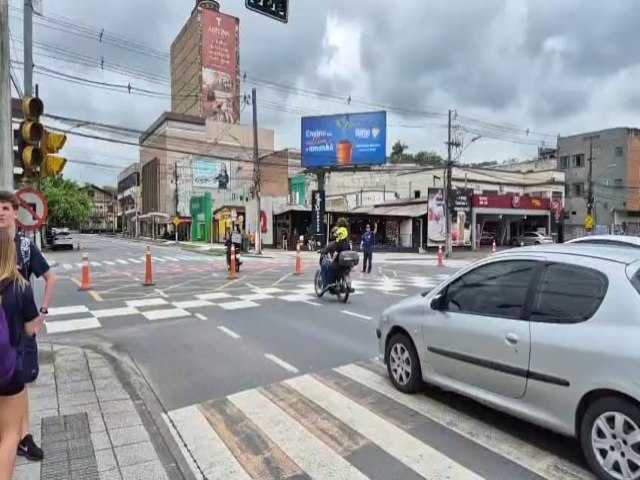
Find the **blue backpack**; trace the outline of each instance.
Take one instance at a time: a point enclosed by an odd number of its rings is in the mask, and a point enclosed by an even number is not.
[[[4,310],[1,304],[2,299],[0,294],[0,387],[6,386],[12,378],[16,370],[18,362],[18,355],[17,348],[11,345],[11,338],[8,319]]]

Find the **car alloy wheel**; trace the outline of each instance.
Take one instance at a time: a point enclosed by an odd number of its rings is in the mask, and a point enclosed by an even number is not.
[[[594,401],[588,408],[581,421],[580,436],[583,451],[590,466],[598,478],[609,480],[640,480],[640,408],[635,404],[620,397],[607,397]]]
[[[388,373],[395,387],[399,390],[405,393],[413,393],[419,390],[422,385],[422,376],[417,353],[411,339],[405,334],[400,333],[393,336],[389,341],[387,359],[387,365]]]
[[[601,466],[611,477],[622,480],[631,480],[640,479],[640,429],[633,420],[622,413],[609,411],[600,415],[594,423],[591,432],[591,444],[596,458]]]

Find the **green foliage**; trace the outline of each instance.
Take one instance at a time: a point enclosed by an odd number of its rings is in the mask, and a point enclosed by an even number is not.
[[[87,222],[90,217],[92,209],[91,201],[86,192],[82,191],[77,183],[73,181],[65,179],[60,175],[53,177],[49,177],[42,180],[41,189],[44,194],[48,204],[48,224],[53,227],[66,227],[75,229],[79,228],[81,224]]]
[[[408,149],[407,145],[398,140],[392,147],[390,162],[398,164],[407,163],[416,164],[424,166],[439,166],[444,164],[444,159],[435,152],[427,151],[420,151],[414,154],[406,153]]]

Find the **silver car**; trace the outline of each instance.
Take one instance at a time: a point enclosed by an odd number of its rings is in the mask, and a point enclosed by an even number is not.
[[[518,238],[514,238],[512,243],[519,245],[527,246],[543,244],[554,243],[552,236],[545,235],[539,232],[531,231],[526,233]]]
[[[390,379],[397,389],[405,393],[418,392],[424,382],[470,397],[482,403],[552,430],[578,439],[591,469],[602,479],[640,479],[640,261],[634,249],[583,245],[554,244],[503,251],[479,261],[455,274],[433,290],[405,300],[383,312],[377,331],[380,355],[386,364]]]
[[[591,235],[570,240],[564,243],[577,244],[603,245],[618,246],[622,246],[632,248],[640,248],[640,237],[623,235],[608,235]]]

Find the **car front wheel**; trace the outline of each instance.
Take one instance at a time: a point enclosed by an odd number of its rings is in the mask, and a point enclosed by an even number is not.
[[[397,333],[389,341],[387,347],[387,367],[389,376],[392,382],[397,389],[404,393],[414,393],[420,390],[423,384],[420,364],[418,355],[411,339],[405,333]]]
[[[619,397],[606,397],[593,402],[587,409],[580,425],[581,445],[590,467],[599,478],[609,480],[633,480],[640,479],[640,408],[631,402]]]

